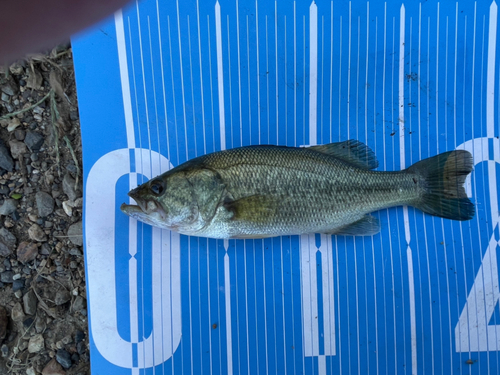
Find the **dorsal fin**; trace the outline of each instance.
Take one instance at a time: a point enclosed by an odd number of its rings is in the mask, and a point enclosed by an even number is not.
[[[378,167],[378,161],[373,151],[365,144],[356,140],[348,140],[343,142],[333,143],[309,147],[309,149],[322,153],[330,155],[349,163],[359,168],[370,170]]]

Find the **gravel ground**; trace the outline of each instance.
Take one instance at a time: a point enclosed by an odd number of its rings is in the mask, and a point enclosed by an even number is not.
[[[0,67],[0,374],[88,374],[89,370],[88,334],[81,223],[82,217],[81,150],[80,128],[71,48],[64,44],[45,54],[35,55],[6,67]]]

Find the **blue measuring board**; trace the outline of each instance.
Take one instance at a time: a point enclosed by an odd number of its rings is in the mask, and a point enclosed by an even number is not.
[[[184,1],[148,0],[131,5],[72,40],[82,127],[85,201],[84,230],[92,374],[495,374],[499,373],[500,326],[498,258],[499,240],[498,180],[500,173],[498,6],[493,1],[426,2],[242,0]],[[311,235],[252,240],[217,240],[184,236],[136,222],[120,212],[120,203],[130,201],[126,194],[133,187],[196,156],[223,149],[256,144],[303,146],[346,140],[357,139],[373,148],[380,162],[379,170],[400,170],[424,158],[455,149],[468,149],[474,156],[475,169],[466,182],[466,190],[476,206],[476,215],[471,221],[457,222],[424,215],[410,206],[375,212],[383,227],[380,234],[364,237]]]

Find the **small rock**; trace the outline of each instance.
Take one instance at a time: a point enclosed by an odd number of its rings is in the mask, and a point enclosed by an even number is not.
[[[37,318],[35,322],[35,329],[37,333],[40,333],[44,331],[46,327],[46,325],[42,318]]]
[[[68,196],[69,200],[73,201],[78,198],[82,194],[77,190],[75,190],[75,180],[73,179],[69,173],[66,173],[63,179],[62,185],[64,193]]]
[[[8,149],[2,144],[0,144],[0,167],[8,171],[12,171],[14,167],[14,162],[12,158]]]
[[[72,343],[73,338],[72,340],[71,334],[66,336],[62,338],[64,339],[61,340],[64,345],[68,345],[68,344]]]
[[[0,274],[0,281],[4,283],[13,283],[14,280],[13,279],[14,273],[11,271],[5,271]]]
[[[14,296],[18,299],[20,299],[23,295],[22,290],[18,290],[14,292]]]
[[[43,368],[42,373],[42,375],[65,375],[66,373],[61,366],[56,360],[56,358],[54,358]]]
[[[9,142],[10,150],[13,158],[16,159],[22,159],[23,155],[28,152],[26,145],[24,143],[17,140],[12,140],[10,141]]]
[[[44,339],[42,334],[35,334],[34,336],[30,338],[28,346],[28,352],[31,353],[37,353],[43,349],[44,347]]]
[[[3,92],[2,92],[0,97],[2,101],[7,102],[11,101],[10,100],[10,96],[7,94]]]
[[[22,217],[18,214],[20,213],[16,210],[14,212],[10,214],[10,217],[15,221],[20,221],[18,220]]]
[[[15,138],[19,141],[23,141],[25,138],[25,131],[22,129],[16,129],[14,132],[14,134]]]
[[[26,348],[27,350],[28,345],[28,341],[20,341],[22,342],[18,345],[17,350],[18,348],[18,352],[21,352],[25,350]]]
[[[13,280],[12,290],[15,292],[24,288],[25,281],[24,280],[24,279]]]
[[[86,346],[84,341],[80,341],[77,345],[76,347],[78,354],[82,355],[84,354],[86,350]]]
[[[41,105],[36,106],[33,110],[33,113],[38,114],[43,114],[45,110]]]
[[[24,69],[22,65],[17,62],[14,62],[14,63],[10,65],[9,69],[12,74],[15,75],[21,75],[24,73]]]
[[[42,146],[44,142],[44,137],[39,133],[29,130],[26,134],[24,141],[24,142],[32,152],[35,151],[39,151]]]
[[[16,210],[18,205],[18,201],[14,199],[6,199],[3,204],[4,205],[0,206],[0,215],[8,216],[9,215]]]
[[[15,117],[10,120],[7,126],[7,130],[10,132],[11,132],[17,128],[21,123],[19,119]]]
[[[5,344],[4,343],[0,349],[1,353],[4,358],[8,356],[8,354],[9,350],[7,345]]]
[[[15,84],[12,83],[14,82],[9,81],[5,83],[4,83],[1,88],[1,91],[9,95],[10,96],[16,95],[18,91],[18,90]]]
[[[55,214],[60,217],[65,218],[67,218],[67,215],[63,209],[59,209],[59,208],[55,210]]]
[[[36,296],[33,290],[29,290],[23,297],[24,310],[26,314],[30,315],[34,315],[36,314],[37,300]]]
[[[34,260],[38,254],[38,248],[36,244],[27,242],[21,242],[18,247],[17,252],[17,259],[24,264],[25,264]]]
[[[8,323],[8,318],[7,311],[4,307],[0,306],[0,344],[6,336],[7,329]]]
[[[67,234],[69,238],[73,244],[79,246],[83,246],[82,226],[82,222],[80,221],[76,223],[71,225],[68,230]]]
[[[34,321],[35,320],[31,317],[26,318],[23,322],[23,325],[25,329],[27,329],[31,328],[32,325]]]
[[[22,277],[20,273],[18,273],[13,276],[13,281],[15,281],[21,279],[21,277]]]
[[[16,210],[14,211],[10,214],[10,217],[15,221],[19,221],[20,217],[20,215],[18,211]]]
[[[6,257],[12,254],[12,250],[2,241],[0,241],[0,256]]]
[[[54,210],[54,200],[48,193],[41,191],[40,191],[36,193],[35,197],[38,210],[38,213],[40,217],[45,217],[51,214]]]
[[[82,253],[78,248],[74,247],[69,250],[69,254],[75,256],[82,256]]]
[[[49,255],[51,251],[50,245],[46,244],[48,243],[43,243],[41,247],[40,254],[45,255]]]
[[[1,227],[0,232],[0,255],[6,257],[10,255],[13,251],[15,247],[16,240],[15,236],[10,233],[7,229]]]
[[[80,359],[80,357],[78,353],[73,353],[71,356],[71,358],[72,362],[77,363]]]
[[[31,239],[38,242],[43,242],[47,241],[47,236],[45,233],[38,224],[33,224],[28,230],[28,234],[30,238]]]
[[[73,203],[70,201],[63,201],[62,206],[65,213],[70,217],[72,216],[73,210]]]
[[[35,90],[39,90],[40,89],[43,82],[43,78],[40,72],[36,69],[32,70],[29,70],[26,87],[31,88]]]
[[[24,320],[25,316],[24,312],[20,303],[18,302],[14,304],[14,305],[11,312],[11,316],[12,320],[16,322],[20,322]]]
[[[72,160],[67,164],[66,168],[70,173],[75,174],[78,172],[77,168],[73,160]]]
[[[76,207],[81,208],[83,205],[83,198],[81,197],[79,198],[77,198],[74,202],[74,206],[72,207]]]
[[[75,341],[77,344],[82,341],[83,341],[85,337],[85,333],[82,331],[78,330],[75,335]]]
[[[13,250],[15,248],[16,242],[17,240],[15,236],[6,229],[4,228],[0,228],[0,241],[4,243],[6,245],[11,249]]]
[[[76,296],[72,307],[73,311],[79,311],[85,308],[86,306],[86,304],[84,298],[80,296]]]
[[[30,367],[26,369],[26,375],[37,375],[37,374],[34,368],[32,367]]]
[[[77,111],[70,111],[70,120],[73,121],[77,121],[79,117]]]
[[[71,299],[71,295],[70,294],[67,290],[63,289],[61,289],[56,292],[55,300],[54,298],[54,303],[59,306],[60,305],[62,305],[67,302]]]
[[[58,349],[56,353],[56,359],[63,367],[67,369],[71,367],[72,364],[71,359],[71,355],[64,349]]]

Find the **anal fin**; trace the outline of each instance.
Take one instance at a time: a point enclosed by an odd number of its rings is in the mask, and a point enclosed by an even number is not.
[[[233,239],[262,239],[266,238],[275,237],[274,235],[268,234],[240,234],[230,238]]]
[[[342,227],[338,228],[326,234],[352,236],[370,236],[379,233],[381,229],[380,224],[378,219],[372,216],[368,215],[357,221]]]

